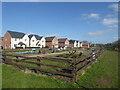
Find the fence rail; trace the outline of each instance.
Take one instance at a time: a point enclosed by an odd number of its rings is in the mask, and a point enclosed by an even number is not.
[[[88,68],[87,67],[94,63],[96,60],[97,59],[93,59],[93,55],[90,55],[84,58],[80,59],[60,59],[56,58],[44,57],[29,57],[14,55],[3,54],[2,57],[3,55],[2,61],[3,59],[3,63],[13,65],[25,70],[26,69],[33,70],[38,73],[38,72],[41,73],[41,72],[50,73],[54,76],[54,75],[58,75],[70,78],[71,81],[75,82],[77,80],[77,76],[84,70]],[[101,51],[96,52],[95,57],[96,58],[100,56],[102,54],[103,50],[99,50]],[[43,68],[43,66],[48,67],[53,69],[54,70]],[[47,62],[47,61],[55,63],[55,65],[52,64]],[[61,64],[64,65],[65,63],[69,65],[62,66],[61,65]],[[43,61],[46,61],[46,63],[43,63]],[[59,69],[61,70],[57,70],[57,68]]]

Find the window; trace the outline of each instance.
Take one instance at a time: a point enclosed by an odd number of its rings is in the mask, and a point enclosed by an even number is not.
[[[15,40],[16,41],[17,41],[16,37]]]
[[[34,40],[31,41],[34,42]]]
[[[27,39],[24,40],[27,41]]]
[[[14,44],[14,47],[17,47],[17,44]]]
[[[44,42],[43,40],[42,42]]]

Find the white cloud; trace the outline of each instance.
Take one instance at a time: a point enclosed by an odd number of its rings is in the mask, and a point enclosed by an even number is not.
[[[118,27],[118,20],[114,18],[104,18],[102,22],[102,24],[108,27],[109,28],[114,28]]]
[[[91,37],[101,36],[113,31],[114,30],[100,30],[102,31],[91,32],[87,33],[86,36]]]
[[[98,19],[99,18],[99,14],[95,13],[92,13],[88,14],[82,14],[81,16],[86,19],[95,18],[93,19]]]
[[[88,18],[99,18],[99,14],[93,13],[92,13],[88,15]]]
[[[118,11],[118,4],[111,4],[113,5],[109,5],[108,7],[115,11]]]

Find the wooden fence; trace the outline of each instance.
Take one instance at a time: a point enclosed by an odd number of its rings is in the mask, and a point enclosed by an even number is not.
[[[32,70],[36,73],[44,73],[44,74],[48,73],[52,75],[53,76],[61,76],[69,78],[69,80],[72,80],[70,81],[75,82],[77,80],[77,76],[79,76],[79,75],[83,70],[87,69],[87,67],[94,63],[96,60],[97,59],[93,59],[93,55],[90,55],[84,58],[80,59],[63,59],[43,57],[27,57],[23,56],[11,55],[3,54],[2,57],[3,55],[2,62],[3,60],[2,64],[3,63],[16,66],[20,68],[21,69],[25,70],[27,69]],[[100,56],[103,51],[98,51],[96,54],[96,58]],[[50,67],[54,70],[42,68],[42,66],[49,67]],[[61,66],[61,64],[59,66],[59,63],[61,63],[64,64],[62,65],[67,64],[66,66]],[[47,62],[52,62],[56,63],[54,65]],[[44,60],[47,63],[43,63]],[[56,68],[59,68],[59,70],[56,70]]]

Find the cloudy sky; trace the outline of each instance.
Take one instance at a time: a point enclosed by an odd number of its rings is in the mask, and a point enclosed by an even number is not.
[[[10,3],[6,2],[3,2],[2,5],[3,25],[2,33],[4,36],[4,33],[8,30],[17,31],[27,33],[32,33],[41,35],[46,36],[56,35],[59,38],[66,38],[78,40],[82,41],[85,40],[90,41],[94,43],[109,43],[114,41],[117,40],[118,36],[118,4],[114,2],[15,2]]]

